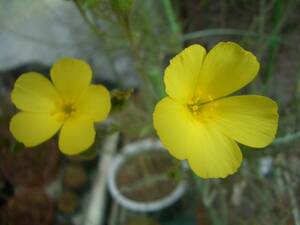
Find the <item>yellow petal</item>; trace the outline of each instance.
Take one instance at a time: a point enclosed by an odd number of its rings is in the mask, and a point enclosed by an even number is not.
[[[100,85],[90,85],[85,93],[79,100],[77,103],[75,108],[77,109],[80,114],[84,114],[90,116],[91,119],[98,122],[105,120],[108,115],[109,112],[111,107],[110,96],[109,92],[104,86]]]
[[[200,45],[192,45],[181,52],[177,55],[170,61],[170,65],[166,68],[164,76],[164,82],[166,87],[166,91],[169,96],[173,99],[179,102],[184,103],[188,102],[193,96],[202,65],[204,59],[206,54],[206,50]]]
[[[37,145],[51,138],[59,129],[62,124],[49,114],[43,113],[20,112],[13,116],[10,122],[10,130],[13,135],[18,142],[24,143],[24,145],[28,147],[32,147]]]
[[[201,101],[205,101],[218,98],[227,95],[236,91],[240,89],[246,85],[254,79],[258,72],[259,68],[259,64],[255,56],[251,52],[247,51],[242,48],[237,44],[230,42],[219,42],[213,49],[209,51],[204,61],[197,89],[199,93],[198,92],[198,96]]]
[[[236,142],[222,134],[212,126],[206,123],[200,124],[191,129],[194,130],[191,132],[193,141],[187,142],[188,148],[187,154],[188,156],[188,161],[193,171],[199,176],[203,178],[224,178],[236,172],[240,166],[242,161],[242,154]]]
[[[278,125],[277,103],[269,98],[261,96],[249,95],[244,96],[237,96],[224,98],[204,105],[203,110],[210,110],[212,113],[212,124],[220,129],[224,134],[245,145],[259,148],[264,147],[272,142],[276,133]]]
[[[59,100],[59,94],[49,80],[42,75],[38,73],[33,72],[29,72],[21,75],[16,81],[11,95],[12,102],[16,105],[17,108],[24,111],[33,112],[48,112],[53,110],[55,106],[55,102]]]
[[[76,101],[81,94],[87,89],[91,81],[92,77],[92,72],[90,66],[85,62],[81,60],[69,58],[64,58],[59,60],[55,63],[51,69],[50,74],[51,74],[51,78],[54,84],[64,98],[69,101]]]
[[[159,102],[156,107],[153,115],[154,127],[162,143],[176,159],[183,159],[187,158],[192,169],[197,175],[206,178],[215,178],[224,177],[235,172],[240,166],[242,159],[242,155],[237,144],[232,140],[228,138],[217,130],[205,123],[201,123],[193,117],[189,110],[184,106],[174,101],[168,97],[166,97]]]
[[[186,157],[187,145],[187,141],[191,141],[189,134],[189,128],[191,125],[192,121],[190,117],[191,116],[186,107],[174,101],[171,98],[167,97],[158,102],[156,106],[153,115],[153,119],[154,127],[162,143],[176,159],[185,159]]]
[[[82,116],[77,116],[69,119],[65,122],[61,130],[59,137],[59,147],[62,152],[69,155],[77,154],[86,150],[94,143],[95,135],[95,130],[94,125],[92,120],[84,117]]]

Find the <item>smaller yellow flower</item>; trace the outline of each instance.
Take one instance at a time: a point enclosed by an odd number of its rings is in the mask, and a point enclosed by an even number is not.
[[[40,144],[49,139],[60,130],[59,137],[59,149],[66,154],[77,154],[87,149],[94,143],[95,135],[94,123],[104,121],[109,113],[111,107],[110,96],[109,92],[103,85],[91,85],[92,73],[90,66],[82,60],[68,58],[64,58],[57,61],[51,69],[50,74],[52,82],[39,73],[33,72],[22,74],[16,81],[10,98],[17,108],[22,111],[14,115],[10,122],[10,130],[16,140],[22,143],[27,147],[32,147]]]
[[[153,115],[154,127],[163,144],[175,158],[183,160],[187,159],[193,171],[202,178],[223,178],[237,171],[242,161],[242,154],[236,142],[249,146],[259,148],[265,147],[273,141],[277,130],[278,122],[277,103],[266,97],[254,95],[246,95],[225,97],[250,83],[255,77],[259,69],[259,64],[254,55],[232,42],[221,42],[208,52],[200,45],[193,45],[185,49],[171,60],[169,66],[165,69],[164,81],[166,88],[167,97],[163,98],[156,106]]]

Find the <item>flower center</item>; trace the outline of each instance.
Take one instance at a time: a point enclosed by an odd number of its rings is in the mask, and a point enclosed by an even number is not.
[[[190,103],[192,104],[188,104],[187,106],[191,113],[195,116],[200,115],[201,111],[200,108],[202,107],[196,103]]]
[[[212,118],[214,113],[214,110],[216,106],[216,105],[212,98],[209,102],[203,102],[196,99],[193,99],[187,106],[187,107],[192,114],[195,119],[199,121],[201,121],[208,120]]]
[[[62,101],[64,102],[59,102],[56,104],[56,108],[52,113],[57,119],[58,121],[62,122],[74,115],[75,111],[76,113],[76,109],[73,102],[68,102]]]
[[[69,116],[74,112],[75,112],[75,108],[73,104],[66,104],[62,106],[62,110],[64,113],[65,114]]]

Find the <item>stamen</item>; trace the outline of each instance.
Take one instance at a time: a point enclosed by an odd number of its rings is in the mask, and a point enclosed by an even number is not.
[[[75,110],[75,109],[74,105],[70,104],[67,104],[63,106],[63,112],[66,114],[71,115]]]
[[[66,119],[70,117],[75,113],[76,109],[73,103],[67,102],[57,102],[55,110],[50,114],[54,116],[58,119],[57,120],[61,122],[66,120]]]
[[[199,99],[200,98],[194,97],[193,100],[187,106],[189,110],[192,114],[195,119],[198,120],[205,121],[203,120],[211,119],[213,115],[215,106],[215,104],[211,102],[213,102],[213,98],[210,96],[208,96],[208,101],[204,101]],[[208,104],[209,104],[209,106],[205,105]]]

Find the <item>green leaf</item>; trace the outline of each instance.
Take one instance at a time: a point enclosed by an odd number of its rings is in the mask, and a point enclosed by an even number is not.
[[[132,8],[134,0],[110,0],[110,2],[112,9],[118,16],[125,17],[129,14]]]
[[[15,142],[11,145],[10,152],[14,154],[15,154],[22,151],[26,148],[24,144],[19,142]]]
[[[99,0],[85,0],[82,5],[83,8],[92,8],[96,6],[99,2]]]

